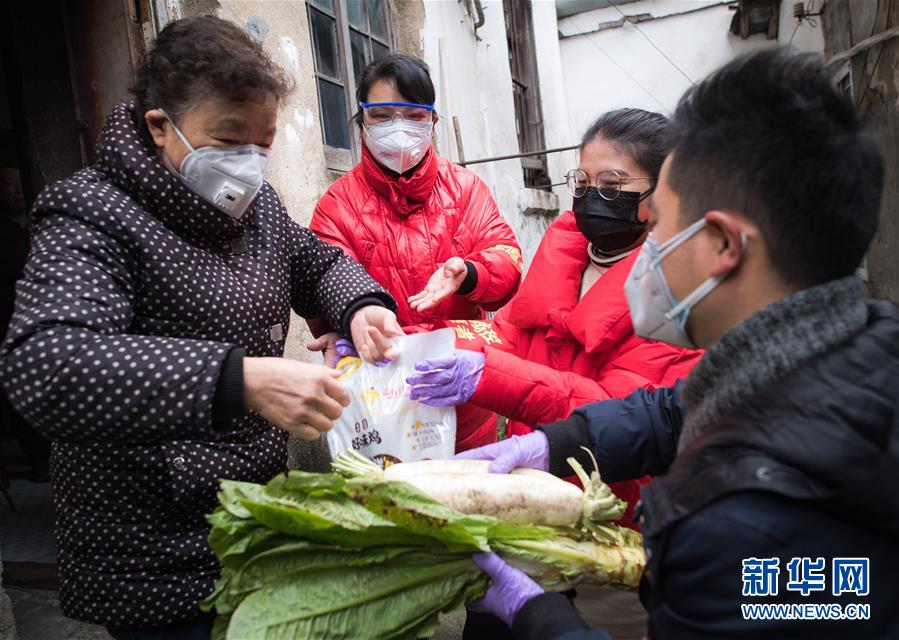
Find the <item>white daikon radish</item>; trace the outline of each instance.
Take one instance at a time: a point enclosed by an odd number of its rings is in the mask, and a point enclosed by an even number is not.
[[[514,474],[422,474],[405,476],[403,481],[414,486],[430,497],[462,513],[488,515],[504,521],[527,524],[566,525],[573,526],[581,519],[584,503],[584,494],[577,486],[541,472],[539,477],[530,473]]]
[[[587,491],[541,470],[518,468],[507,474],[488,473],[490,461],[476,460],[433,460],[394,464],[382,471],[376,464],[353,451],[337,458],[332,464],[335,470],[348,477],[363,477],[392,482],[406,482],[432,498],[462,513],[488,515],[507,522],[574,526],[617,519],[624,513],[627,504],[618,499],[602,481],[597,471],[588,475],[574,458],[567,459]]]
[[[482,460],[428,460],[415,462],[392,464],[385,469],[382,476],[384,480],[405,480],[413,476],[428,475],[487,475],[490,461]],[[545,479],[549,481],[558,482],[571,486],[570,484],[546,472],[534,469],[524,468],[516,468],[511,473],[515,475],[526,475]]]

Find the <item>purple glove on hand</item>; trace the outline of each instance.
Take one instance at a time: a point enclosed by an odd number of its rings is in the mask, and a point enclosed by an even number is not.
[[[513,619],[526,603],[544,593],[543,589],[527,575],[509,565],[493,552],[475,554],[472,561],[491,578],[491,585],[483,597],[466,605],[468,609],[493,614],[511,627]]]
[[[341,338],[336,342],[335,347],[338,358],[351,357],[359,358],[360,356],[351,340]],[[391,360],[382,360],[374,363],[376,367],[382,367],[390,364]]]
[[[421,361],[414,368],[423,374],[410,377],[406,381],[412,388],[410,397],[426,405],[438,407],[466,404],[473,395],[483,373],[485,357],[482,353],[458,348],[452,356]]]
[[[508,473],[515,468],[524,467],[545,471],[549,470],[550,455],[548,439],[542,431],[536,431],[523,436],[516,436],[485,446],[465,451],[455,455],[454,459],[492,460],[488,468],[489,473]]]

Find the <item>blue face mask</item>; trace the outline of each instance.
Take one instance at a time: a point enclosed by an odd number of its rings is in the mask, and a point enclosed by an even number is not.
[[[685,327],[691,309],[719,285],[725,276],[715,276],[708,278],[682,300],[678,302],[671,292],[662,269],[662,260],[674,250],[699,232],[706,224],[705,219],[701,219],[686,228],[661,245],[649,233],[625,283],[625,292],[635,333],[642,338],[659,341],[686,348],[697,348],[686,332]],[[747,237],[743,236],[742,241],[745,250]]]

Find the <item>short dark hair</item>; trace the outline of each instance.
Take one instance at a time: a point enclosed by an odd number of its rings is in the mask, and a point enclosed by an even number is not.
[[[374,61],[365,67],[361,75],[357,89],[356,96],[358,102],[367,102],[370,89],[376,81],[385,79],[391,81],[402,96],[407,100],[415,104],[431,105],[435,104],[435,89],[426,63],[418,58],[407,54],[399,53],[394,53]],[[362,123],[362,113],[360,108],[353,116],[353,120],[361,127]]]
[[[280,101],[290,93],[293,85],[284,72],[247,33],[231,22],[212,16],[201,16],[174,21],[166,26],[160,33],[141,65],[132,92],[135,96],[141,113],[157,108],[163,109],[176,121],[200,99],[211,96],[227,101],[240,102],[268,94]]]
[[[737,58],[685,93],[672,117],[677,138],[667,179],[678,198],[687,222],[694,221],[710,210],[726,210],[745,216],[759,227],[774,268],[785,283],[801,289],[850,275],[858,268],[877,230],[884,174],[883,161],[872,134],[866,129],[850,100],[833,87],[830,75],[818,57],[777,47]]]
[[[609,142],[632,157],[635,163],[648,172],[654,179],[658,178],[664,160],[672,148],[673,140],[670,121],[662,114],[635,108],[624,108],[602,114],[584,133],[579,148],[581,152],[589,144],[598,138]]]

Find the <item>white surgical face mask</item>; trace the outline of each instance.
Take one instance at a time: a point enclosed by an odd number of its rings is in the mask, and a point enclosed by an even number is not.
[[[700,231],[706,223],[705,219],[701,219],[683,230],[661,245],[649,233],[625,283],[625,293],[635,332],[640,337],[692,349],[697,347],[687,334],[685,328],[689,312],[723,280],[724,275],[709,277],[679,303],[672,295],[662,269],[662,260],[673,251]],[[746,239],[743,235],[742,239],[745,250]]]
[[[194,148],[168,115],[163,111],[179,137],[191,152],[183,160],[178,174],[182,181],[196,194],[233,218],[240,219],[252,203],[262,186],[269,158],[269,150],[254,144],[249,144],[226,148],[208,147]]]
[[[398,119],[385,123],[365,127],[365,143],[376,160],[382,165],[399,174],[404,173],[419,163],[424,157],[431,143],[433,122],[416,122]]]

